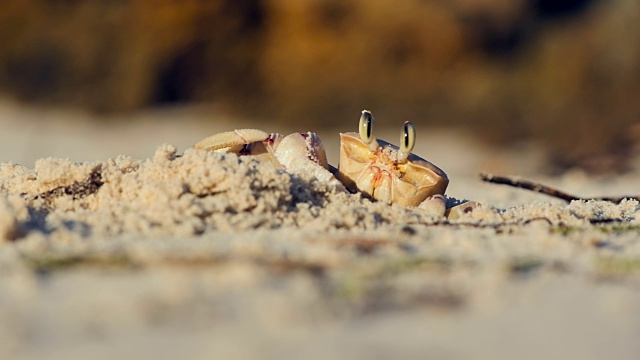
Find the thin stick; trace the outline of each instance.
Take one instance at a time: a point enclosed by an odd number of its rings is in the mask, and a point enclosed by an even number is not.
[[[607,197],[601,197],[585,198],[574,196],[554,188],[538,183],[513,177],[499,176],[484,172],[479,174],[483,181],[496,184],[501,184],[532,191],[559,198],[568,202],[576,200],[580,200],[584,201],[591,200],[606,201],[618,204],[625,199],[631,199],[640,200],[640,196]]]

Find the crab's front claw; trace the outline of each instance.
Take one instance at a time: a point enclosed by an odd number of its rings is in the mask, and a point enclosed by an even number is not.
[[[437,194],[431,196],[427,198],[418,205],[419,209],[423,210],[430,215],[439,216],[445,216],[446,210],[446,201],[443,195]]]
[[[311,175],[322,182],[328,183],[336,189],[347,192],[343,185],[329,170],[329,166],[325,150],[319,137],[314,133],[308,132],[306,133],[294,133],[284,137],[274,149],[274,155],[278,160],[290,173],[297,174]]]
[[[330,169],[324,147],[318,135],[311,132],[306,133],[293,133],[283,138],[278,144],[273,147],[276,158],[288,169],[294,170],[298,167],[303,166],[302,163],[312,162],[319,165],[326,170]]]

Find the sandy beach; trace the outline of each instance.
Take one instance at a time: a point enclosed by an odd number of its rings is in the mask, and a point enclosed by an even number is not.
[[[593,177],[576,170],[557,177],[540,176],[542,154],[534,145],[513,149],[495,149],[476,143],[470,135],[452,130],[419,129],[419,142],[415,152],[444,168],[452,181],[446,195],[452,199],[474,199],[482,206],[452,221],[422,211],[370,201],[357,194],[338,193],[316,179],[290,174],[252,159],[191,149],[191,145],[209,134],[241,126],[222,119],[213,126],[202,121],[209,110],[178,109],[134,115],[136,122],[125,119],[96,123],[83,114],[27,109],[3,102],[0,118],[0,339],[6,357],[58,359],[131,357],[156,358],[295,358],[536,359],[540,358],[635,359],[640,353],[640,203],[631,199],[618,204],[599,201],[567,202],[518,189],[482,183],[476,174],[483,170],[527,177],[585,197],[639,194],[640,171],[614,177]],[[320,132],[331,162],[337,163],[338,133]],[[315,129],[263,129],[283,132]],[[30,121],[47,116],[47,122]]]

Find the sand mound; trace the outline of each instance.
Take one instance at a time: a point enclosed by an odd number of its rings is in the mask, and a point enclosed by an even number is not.
[[[67,160],[50,158],[37,161],[33,170],[7,162],[0,167],[0,189],[3,193],[0,204],[0,233],[5,241],[27,236],[33,231],[59,236],[114,237],[126,234],[146,237],[199,235],[211,231],[234,232],[259,229],[298,228],[320,231],[386,229],[392,232],[409,225],[443,223],[444,219],[440,219],[415,208],[406,208],[373,202],[356,195],[340,193],[313,179],[292,175],[267,164],[261,164],[252,159],[197,150],[188,150],[179,156],[173,146],[161,146],[152,158],[144,161],[122,156],[104,162],[74,163]],[[636,201],[625,201],[619,205],[603,202],[575,202],[567,206],[537,204],[502,210],[487,205],[450,223],[455,224],[465,223],[481,226],[498,226],[544,220],[551,226],[580,226],[595,222],[612,221],[634,222],[640,209]]]

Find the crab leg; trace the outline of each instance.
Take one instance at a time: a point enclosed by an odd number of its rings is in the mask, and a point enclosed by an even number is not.
[[[261,160],[272,164],[276,167],[283,167],[277,160],[274,151],[274,149],[283,138],[281,134],[275,133],[269,134],[263,131],[255,129],[240,129],[238,130],[230,131],[217,134],[207,137],[193,146],[199,149],[218,152],[233,153],[237,155],[251,155]]]
[[[234,152],[228,150],[241,146],[247,145],[252,143],[266,141],[271,135],[261,130],[253,129],[239,129],[236,130],[220,133],[210,136],[200,141],[193,146],[196,148],[211,151]]]

